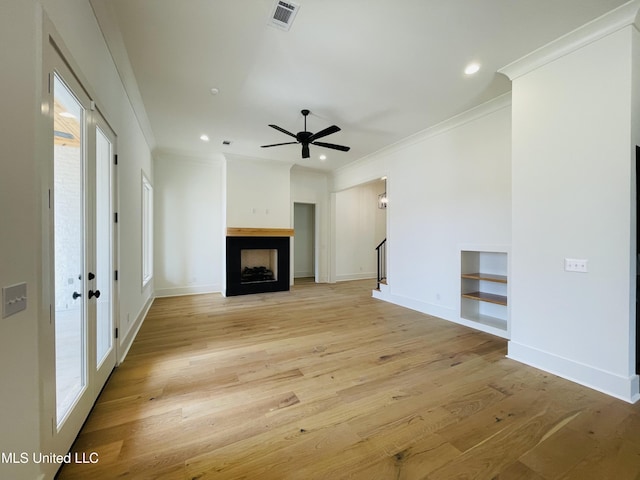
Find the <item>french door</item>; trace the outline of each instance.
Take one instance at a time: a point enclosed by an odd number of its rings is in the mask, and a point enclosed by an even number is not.
[[[50,305],[54,358],[54,388],[49,389],[45,401],[54,403],[52,423],[53,446],[64,453],[70,446],[116,363],[115,318],[116,294],[114,276],[116,256],[114,227],[115,177],[114,171],[115,135],[57,50],[53,47],[50,52],[51,63],[48,75],[48,107],[52,154],[49,179],[49,253]]]

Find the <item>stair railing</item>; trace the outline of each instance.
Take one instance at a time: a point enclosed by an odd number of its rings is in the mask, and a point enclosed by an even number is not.
[[[386,267],[386,246],[387,240],[386,238],[376,247],[377,255],[377,289],[379,289],[382,281],[386,280],[387,276]]]

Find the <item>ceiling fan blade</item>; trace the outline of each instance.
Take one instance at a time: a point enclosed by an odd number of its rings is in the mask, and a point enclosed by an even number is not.
[[[297,142],[289,142],[273,144],[266,145],[262,145],[261,148],[264,148],[277,146],[293,144],[297,144],[299,142],[295,141]]]
[[[296,138],[296,135],[278,126],[273,124],[269,124],[269,126],[285,134],[293,137]]]
[[[302,158],[310,158],[309,145],[308,143],[304,143],[302,146]]]
[[[312,135],[309,139],[310,142],[313,142],[315,140],[323,137],[337,132],[341,130],[340,128],[335,125],[326,128]]]
[[[350,150],[350,147],[334,144],[322,142],[313,142],[313,145],[315,145],[328,148],[342,151],[346,152]]]

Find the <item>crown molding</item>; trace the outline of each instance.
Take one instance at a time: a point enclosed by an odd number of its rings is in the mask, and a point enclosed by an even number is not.
[[[609,35],[623,28],[635,23],[640,7],[640,0],[632,0],[625,4],[560,37],[555,40],[498,70],[502,74],[513,80],[555,60]]]
[[[459,127],[467,123],[474,121],[491,114],[497,111],[511,106],[512,96],[510,91],[456,115],[437,124],[415,133],[383,148],[336,169],[331,172],[334,176],[342,172],[345,172],[382,156],[391,152],[401,150]]]
[[[118,28],[115,14],[112,6],[108,0],[89,0],[106,45],[110,53],[128,99],[150,150],[156,148],[157,143],[149,120],[127,52],[122,36]]]

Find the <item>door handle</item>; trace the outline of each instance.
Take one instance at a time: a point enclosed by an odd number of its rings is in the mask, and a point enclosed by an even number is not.
[[[81,294],[77,292],[74,291],[72,295],[72,296],[74,300],[82,296],[81,295]]]
[[[88,295],[89,299],[90,299],[95,296],[95,298],[99,298],[101,294],[99,290],[97,290],[94,292],[93,290],[89,290]]]

